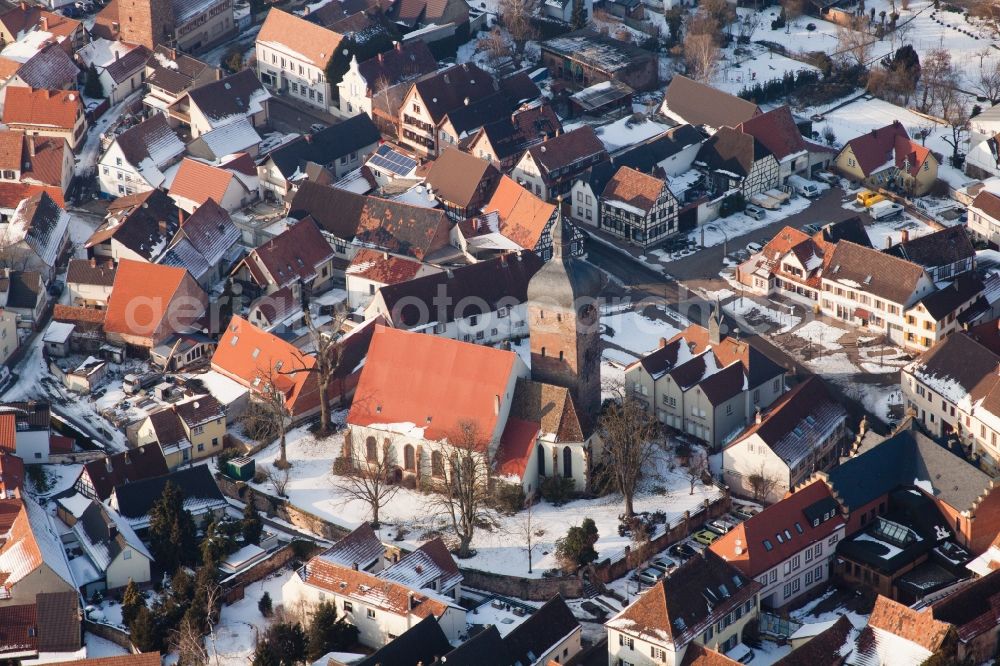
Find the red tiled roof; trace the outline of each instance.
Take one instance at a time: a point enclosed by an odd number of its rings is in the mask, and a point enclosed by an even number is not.
[[[346,270],[347,275],[363,278],[382,284],[395,284],[415,278],[423,266],[420,262],[406,258],[367,248],[363,248],[355,256]]]
[[[622,202],[641,209],[648,214],[655,204],[665,186],[665,181],[650,175],[645,174],[630,167],[622,166],[615,174],[606,186],[603,192],[603,198]]]
[[[309,371],[315,364],[314,358],[301,352],[289,343],[256,327],[242,318],[234,315],[222,335],[212,359],[212,368],[258,393],[263,391],[271,379],[286,396],[286,406],[293,416],[309,411],[319,405],[319,394],[314,373]],[[270,372],[279,362],[282,368],[280,372]],[[301,367],[302,372],[290,372]]]
[[[7,91],[3,112],[3,123],[10,125],[50,126],[71,131],[78,117],[83,111],[80,95],[76,91],[53,90],[38,90],[22,87],[10,87]]]
[[[24,200],[42,192],[46,193],[61,207],[65,208],[65,201],[61,187],[14,182],[0,182],[0,209],[15,209]]]
[[[112,656],[110,657],[99,657],[67,661],[53,662],[47,662],[52,666],[160,666],[161,662],[161,658],[159,652],[150,652],[146,653]]]
[[[755,577],[812,545],[822,541],[844,524],[839,514],[814,526],[804,511],[824,501],[834,502],[828,486],[821,481],[816,481],[792,494],[749,519],[718,539],[710,546],[711,550],[750,577]],[[770,550],[764,546],[765,539],[771,546]],[[782,537],[780,542],[777,537],[779,533]],[[797,525],[803,529],[800,534]]]
[[[257,37],[257,43],[271,43],[286,47],[288,52],[299,54],[318,68],[324,68],[337,51],[345,36],[299,17],[273,7],[268,13],[264,23]]]
[[[103,325],[107,311],[94,308],[88,308],[80,306],[73,306],[61,304],[55,304],[53,311],[53,320],[63,322],[98,324]]]
[[[806,142],[795,122],[787,105],[753,117],[743,122],[738,128],[744,132],[753,136],[767,148],[774,156],[779,161],[791,155],[808,150]]]
[[[908,140],[909,136],[902,124],[897,121],[890,125],[874,130],[850,140],[845,148],[850,147],[860,168],[866,177],[892,159],[897,137],[901,137]]]
[[[218,202],[222,201],[234,177],[233,173],[225,169],[207,164],[190,158],[184,158],[181,163],[171,184],[169,191],[170,197],[179,197],[192,201],[197,205],[201,205],[210,198]]]
[[[175,315],[173,325],[181,327],[188,325],[201,316],[202,312],[196,312],[190,303],[175,302],[175,297],[187,275],[186,269],[123,259],[119,263],[112,292],[108,304],[104,327],[105,331],[149,338],[156,333],[168,313]]]
[[[869,618],[868,626],[887,632],[921,646],[933,653],[941,647],[951,627],[948,623],[937,621],[929,609],[918,611],[880,595]]]
[[[531,250],[535,248],[555,210],[555,205],[545,202],[505,175],[501,179],[492,197],[483,210],[484,214],[496,213],[500,220],[500,233],[523,248]]]
[[[0,413],[0,451],[5,451],[9,453],[15,453],[16,449],[16,429],[15,414],[11,412]]]
[[[72,452],[75,442],[73,438],[53,433],[50,436],[50,440],[49,445],[51,453],[68,453]]]
[[[531,456],[534,452],[534,444],[540,431],[539,424],[521,420],[513,417],[509,417],[501,437],[494,461],[495,470],[501,475],[523,477],[526,468]]]
[[[312,219],[303,219],[280,234],[254,249],[240,264],[247,267],[262,284],[288,285],[299,280],[310,280],[315,279],[319,265],[332,258],[335,253]]]
[[[495,410],[495,400],[504,399],[515,367],[516,355],[512,352],[420,333],[414,333],[378,326],[375,331],[356,394],[365,396],[365,400],[355,400],[348,415],[348,423],[354,426],[409,423],[423,429],[425,438],[434,440],[456,435],[462,422],[469,421],[477,427],[479,436],[489,438],[495,432],[498,416]]]
[[[728,657],[723,654],[698,644],[694,643],[689,645],[684,654],[684,658],[681,662],[681,666],[739,666],[739,662]]]
[[[897,135],[895,139],[894,150],[896,165],[897,168],[904,169],[904,164],[908,165],[907,172],[912,176],[916,176],[920,171],[924,162],[931,153],[930,149],[917,143],[902,135]]]
[[[25,472],[24,464],[21,458],[15,455],[4,452],[0,452],[0,495],[9,497],[14,491],[19,491],[22,489]],[[0,529],[0,533],[4,530]]]
[[[0,659],[6,653],[13,653],[33,651],[37,649],[37,621],[35,604],[26,604],[4,607],[0,607]]]

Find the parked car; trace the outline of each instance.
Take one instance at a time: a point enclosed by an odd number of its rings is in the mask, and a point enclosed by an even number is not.
[[[65,283],[61,280],[54,280],[48,285],[47,290],[49,295],[56,297],[60,296],[63,292],[65,287]]]
[[[748,253],[752,255],[761,252],[763,248],[761,244],[756,242],[749,242],[745,248]]]
[[[323,130],[327,127],[324,123],[314,123],[310,125],[310,131],[313,133],[317,133]]]
[[[686,561],[697,553],[687,544],[682,542],[673,545],[668,550],[670,555],[682,561]]]
[[[709,522],[706,526],[706,528],[716,532],[721,535],[725,534],[732,529],[732,526],[720,519],[716,519]]]
[[[758,207],[751,204],[746,206],[744,210],[744,213],[756,220],[762,220],[765,218],[766,214],[764,210]]]
[[[708,529],[703,529],[691,535],[694,541],[705,546],[711,545],[720,535],[715,532]]]
[[[821,230],[821,226],[817,224],[806,224],[800,229],[807,234],[812,235],[817,233]]]
[[[636,574],[636,579],[643,583],[650,585],[653,585],[660,580],[664,576],[664,572],[652,567],[648,567]]]
[[[823,171],[815,173],[812,177],[816,180],[831,185],[838,185],[840,181],[840,177],[838,175],[831,172]]]
[[[872,219],[877,220],[891,217],[902,214],[903,210],[903,205],[889,201],[880,201],[869,207],[868,212]]]
[[[821,192],[820,188],[814,183],[806,179],[796,175],[789,176],[788,182],[793,188],[796,193],[807,198],[813,198],[819,196]]]
[[[659,570],[665,573],[671,571],[678,566],[677,562],[666,556],[661,556],[649,563],[651,567]]]
[[[740,663],[745,664],[749,663],[753,660],[755,655],[753,650],[743,643],[739,643],[725,655],[726,656]]]
[[[867,208],[878,202],[886,200],[884,196],[876,192],[865,189],[857,193],[856,202],[861,205]]]

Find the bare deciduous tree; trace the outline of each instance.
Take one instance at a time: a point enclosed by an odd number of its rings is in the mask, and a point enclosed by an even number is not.
[[[428,509],[449,522],[459,543],[457,557],[464,558],[471,556],[470,546],[476,530],[480,528],[492,529],[499,525],[497,514],[492,508],[492,495],[490,487],[491,461],[491,443],[488,436],[481,432],[479,425],[472,421],[464,420],[457,427],[440,446],[439,454],[443,457],[444,477],[438,491],[428,495]]]
[[[490,70],[496,73],[511,59],[511,49],[507,39],[501,30],[499,26],[495,26],[492,30],[477,41],[477,49],[481,52],[486,54],[486,64]]]
[[[929,113],[940,104],[941,98],[951,86],[956,77],[956,72],[951,60],[951,55],[948,50],[941,48],[931,50],[921,62],[921,73],[919,85],[919,96],[917,102],[918,111]]]
[[[778,486],[779,480],[776,475],[768,473],[765,469],[762,462],[756,470],[748,476],[748,481],[754,502],[764,502],[774,489]]]
[[[395,468],[394,447],[388,445],[383,447],[382,456],[374,460],[357,460],[352,457],[352,465],[347,474],[338,477],[337,485],[341,492],[348,497],[362,502],[368,506],[372,516],[371,526],[377,530],[380,526],[380,511],[398,492],[399,486],[392,481]]]
[[[978,79],[974,83],[975,91],[995,104],[1000,98],[1000,60],[984,66],[981,58],[981,65]]]
[[[545,530],[539,527],[537,521],[534,520],[533,502],[529,499],[525,504],[524,510],[519,514],[517,519],[511,529],[513,535],[523,544],[522,546],[527,555],[528,565],[528,573],[532,574],[532,563],[533,551],[537,544],[537,540],[544,536]]]
[[[804,0],[781,0],[781,5],[785,12],[786,19],[789,21],[793,21],[802,14],[804,6]]]
[[[523,53],[526,42],[537,37],[538,33],[532,20],[536,10],[537,0],[501,0],[499,6],[499,20],[506,29],[514,43],[516,51],[519,55]]]
[[[290,479],[290,474],[287,467],[280,468],[276,465],[273,467],[265,467],[264,474],[266,478],[272,485],[280,497],[285,497],[287,485]]]
[[[717,68],[719,56],[719,49],[716,39],[713,35],[703,33],[695,34],[689,32],[685,37],[683,43],[683,55],[687,74],[693,79],[703,82],[710,82]]]
[[[949,88],[943,92],[941,101],[942,117],[946,122],[950,130],[950,135],[942,136],[943,140],[952,147],[952,165],[957,167],[960,154],[960,147],[964,142],[969,129],[970,109],[963,97],[962,93],[953,88]]]
[[[209,660],[209,656],[204,644],[204,638],[200,628],[190,617],[184,617],[177,628],[172,630],[171,641],[179,655],[179,663],[189,666],[206,666]]]
[[[749,12],[740,17],[736,20],[738,42],[747,43],[751,41],[754,34],[761,25],[761,18],[762,14],[758,12]]]
[[[286,404],[286,396],[281,386],[288,381],[280,381],[281,376],[270,361],[267,366],[259,365],[256,374],[255,383],[261,390],[251,402],[242,418],[243,423],[249,435],[259,441],[270,441],[278,438],[280,449],[279,459],[273,464],[282,469],[290,466],[287,457],[287,445],[286,438],[289,414]]]
[[[646,411],[643,405],[621,386],[614,386],[611,391],[617,394],[617,399],[611,402],[599,419],[597,427],[604,442],[602,464],[600,471],[601,481],[608,484],[623,495],[626,520],[634,516],[633,501],[641,483],[650,473],[654,466],[656,455],[665,451],[659,425]]]
[[[702,480],[709,469],[707,454],[704,454],[696,449],[689,458],[686,473],[690,485],[689,494],[693,495],[697,483]]]
[[[867,21],[862,17],[852,17],[846,25],[838,25],[837,31],[838,47],[838,53],[856,65],[862,67],[867,67],[868,62],[871,58],[872,49],[877,40],[867,32]]]

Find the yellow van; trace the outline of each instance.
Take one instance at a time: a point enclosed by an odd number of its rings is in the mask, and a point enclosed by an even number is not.
[[[885,197],[878,193],[868,190],[862,190],[857,195],[856,199],[857,203],[867,208],[878,202],[885,200]]]

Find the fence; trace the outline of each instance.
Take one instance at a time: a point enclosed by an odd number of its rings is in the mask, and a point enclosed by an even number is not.
[[[125,630],[108,624],[100,623],[87,619],[83,619],[82,623],[85,631],[92,634],[109,641],[133,654],[139,653],[139,650],[132,644],[129,633]]]
[[[531,601],[547,601],[558,593],[567,599],[584,597],[583,588],[584,582],[579,575],[545,578],[529,578],[500,574],[460,567],[463,577],[462,585],[479,590],[490,592],[503,596],[508,596]]]
[[[296,551],[300,551],[303,558],[307,559],[321,549],[314,544],[304,544],[297,546],[287,544],[267,557],[244,570],[236,573],[221,581],[220,585],[223,590],[225,603],[233,603],[243,598],[245,588],[252,583],[260,581],[285,566],[296,557]]]

